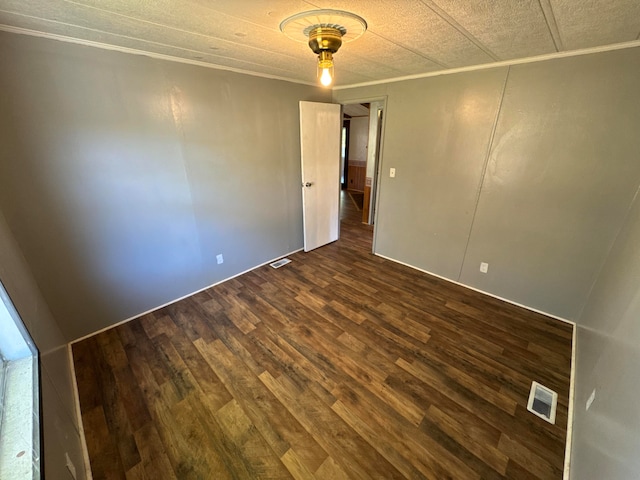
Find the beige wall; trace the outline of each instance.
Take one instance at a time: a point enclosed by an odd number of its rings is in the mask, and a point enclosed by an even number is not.
[[[84,478],[84,464],[73,391],[72,375],[69,360],[66,340],[51,313],[32,275],[28,265],[3,216],[0,211],[0,279],[5,287],[30,334],[37,346],[40,354],[42,397],[42,409],[41,422],[44,438],[44,469],[47,478],[58,479],[67,478],[69,474],[65,466],[65,453],[68,453],[77,470],[79,479]]]
[[[584,311],[579,320],[578,335],[577,380],[576,385],[572,480],[592,479],[635,480],[640,472],[640,403],[637,399],[640,395],[640,199],[637,195],[634,204],[591,293]],[[586,402],[595,388],[596,395],[590,409],[586,412]]]
[[[349,133],[349,162],[362,162],[363,167],[367,161],[368,131],[369,117],[355,117],[350,120]]]
[[[637,88],[640,77],[640,48],[617,51],[336,91],[333,100],[343,103],[387,96],[385,131],[375,244],[377,253],[479,289],[563,318],[577,319],[593,283],[622,223],[640,180],[639,150],[640,104]],[[489,262],[489,273],[479,273],[479,262]],[[389,167],[396,167],[396,179],[388,178]]]
[[[0,191],[0,206],[63,333],[72,340],[188,294],[302,247],[302,220],[298,101],[330,100],[330,93],[323,89],[24,36],[0,33],[0,55],[7,68],[0,69]],[[224,255],[224,264],[217,264],[216,254]]]

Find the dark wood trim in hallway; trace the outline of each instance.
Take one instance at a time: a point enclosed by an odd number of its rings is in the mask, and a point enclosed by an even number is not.
[[[265,266],[162,309],[72,345],[83,421],[94,478],[161,479],[294,478],[299,479],[390,478],[463,479],[561,479],[566,435],[572,332],[571,326],[372,255],[371,246],[372,227],[363,226],[356,208],[358,222],[342,211],[341,240],[314,251],[289,256],[293,262],[277,270]],[[556,425],[550,425],[525,410],[532,379],[558,391],[559,399]]]

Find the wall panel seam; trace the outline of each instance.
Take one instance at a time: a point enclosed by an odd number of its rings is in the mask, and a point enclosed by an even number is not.
[[[494,139],[505,95],[506,89],[511,67],[508,67],[505,77],[500,99],[493,124],[486,151],[481,175],[477,190],[475,205],[464,251],[457,280],[460,281],[465,263],[468,250],[477,212],[486,173],[493,146]]]

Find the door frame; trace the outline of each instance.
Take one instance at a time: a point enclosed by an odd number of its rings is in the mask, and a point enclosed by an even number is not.
[[[342,100],[338,100],[341,106],[352,104],[356,104],[378,102],[382,102],[382,120],[376,133],[380,135],[377,141],[379,145],[379,149],[376,155],[374,170],[374,176],[372,179],[372,186],[371,196],[374,201],[371,205],[373,212],[373,230],[372,253],[376,252],[377,227],[381,194],[381,175],[384,158],[384,143],[386,128],[386,121],[388,116],[387,111],[387,94],[382,96],[364,97],[359,97],[354,99]]]
[[[341,175],[344,180],[344,182],[341,181],[341,190],[345,190],[348,185],[348,171],[349,149],[350,123],[350,119],[344,119],[344,114],[342,114],[341,136],[344,129],[345,131],[345,154],[343,159],[344,163],[342,165]]]

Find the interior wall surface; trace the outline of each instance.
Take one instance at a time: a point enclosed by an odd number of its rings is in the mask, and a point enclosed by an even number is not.
[[[161,305],[302,247],[302,216],[298,101],[330,101],[330,92],[319,88],[14,34],[0,33],[0,132],[3,148],[0,153],[0,205],[46,300],[67,339],[75,339]],[[223,263],[218,265],[216,255],[223,254]]]
[[[521,304],[568,319],[576,320],[621,226],[640,180],[640,96],[636,95],[640,77],[640,47],[621,50],[334,91],[334,101],[342,103],[387,95],[380,189],[375,234],[376,253]],[[486,275],[479,271],[480,261],[490,264]],[[389,178],[389,167],[396,168],[396,178]]]
[[[354,117],[350,119],[349,136],[349,163],[358,162],[366,163],[367,159],[367,149],[369,133],[369,117]]]
[[[638,398],[640,391],[640,282],[640,200],[637,196],[626,222],[592,291],[578,325],[578,341],[573,446],[571,479],[591,479],[631,480],[637,478],[640,470],[640,434],[640,416],[638,408]],[[587,411],[586,402],[595,389],[595,398]]]
[[[0,211],[0,278],[21,318],[38,349],[40,357],[41,407],[41,426],[43,434],[43,467],[46,478],[59,479],[68,478],[69,474],[66,465],[65,453],[67,453],[75,467],[79,479],[85,478],[84,460],[74,396],[74,387],[66,340],[53,317],[33,277],[26,261],[5,220],[4,215]]]

